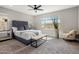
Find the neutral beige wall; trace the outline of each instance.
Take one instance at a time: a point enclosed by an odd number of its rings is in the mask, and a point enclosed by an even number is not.
[[[0,15],[2,15],[1,13],[7,14],[7,16],[10,18],[10,24],[12,20],[20,20],[20,21],[27,21],[35,26],[34,27],[36,27],[37,29],[42,29],[40,28],[40,20],[39,20],[41,17],[45,17],[45,16],[58,16],[60,20],[62,25],[63,25],[60,30],[62,30],[63,32],[69,32],[70,30],[75,29],[75,30],[78,30],[79,29],[79,16],[78,15],[79,15],[79,7],[69,8],[70,9],[60,10],[61,11],[51,12],[51,13],[46,13],[46,14],[38,15],[38,16],[31,16],[31,15],[23,14],[24,13],[17,12],[12,10],[14,10],[6,9],[6,8],[0,7]],[[52,35],[54,32],[52,30],[50,31],[47,30],[48,32],[50,32],[49,34],[51,33]],[[11,25],[11,24],[10,25]],[[44,31],[44,30],[43,30]],[[54,36],[54,35],[53,36]]]
[[[0,16],[7,16],[8,17],[10,22],[9,21],[9,25],[11,25],[11,21],[14,20],[24,21],[28,21],[29,23],[33,24],[32,20],[33,22],[33,16],[21,13],[22,12],[17,12],[6,8],[0,7]]]
[[[45,14],[36,16],[36,22],[35,23],[36,27],[38,27],[39,29],[40,25],[40,20],[38,20],[42,17],[49,16],[58,16],[62,25],[61,29],[65,32],[67,32],[73,29],[78,30],[78,7],[73,7],[75,8],[71,8],[59,11]],[[37,24],[37,25],[36,26],[36,24]]]
[[[41,25],[40,26],[41,22],[40,24],[40,18],[47,16],[58,16],[60,20],[60,22],[62,25],[60,29],[60,36],[61,38],[61,34],[64,32],[68,32],[73,29],[78,31],[78,25],[79,25],[78,21],[79,23],[78,18],[78,11],[79,11],[78,7],[74,7],[72,8],[66,9],[54,12],[44,14],[36,16],[35,19],[36,20],[34,24],[35,24],[36,28],[41,29],[42,30],[40,27]],[[47,30],[48,31],[47,34],[54,36],[55,36],[55,31],[53,30]],[[43,30],[45,33],[46,30]]]

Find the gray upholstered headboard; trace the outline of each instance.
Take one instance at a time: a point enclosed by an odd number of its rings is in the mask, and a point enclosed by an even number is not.
[[[29,29],[28,24],[28,22],[26,21],[19,21],[13,20],[12,23],[12,27],[17,27],[18,30],[25,30]]]

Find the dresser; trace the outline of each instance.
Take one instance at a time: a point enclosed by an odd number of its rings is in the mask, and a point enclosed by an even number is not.
[[[11,33],[13,31],[9,30],[2,30],[4,31],[0,31],[0,41],[7,40],[12,38]]]

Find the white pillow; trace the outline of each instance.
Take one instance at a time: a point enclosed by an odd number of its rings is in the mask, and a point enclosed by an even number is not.
[[[17,27],[12,27],[13,32],[17,31]]]

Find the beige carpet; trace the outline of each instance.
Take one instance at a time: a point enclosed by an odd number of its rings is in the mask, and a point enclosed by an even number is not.
[[[79,42],[77,41],[65,41],[61,39],[57,39],[51,38],[53,39],[50,39],[46,42],[37,48],[31,47],[32,46],[27,46],[18,41],[13,39],[14,40],[3,41],[5,42],[0,42],[0,54],[79,54]]]
[[[14,53],[27,46],[23,44],[13,39],[14,40],[3,41],[5,42],[0,42],[0,53]]]

